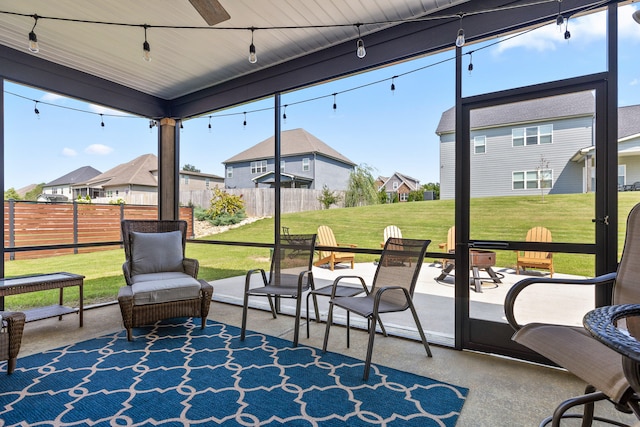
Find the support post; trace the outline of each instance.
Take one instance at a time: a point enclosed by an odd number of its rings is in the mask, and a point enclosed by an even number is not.
[[[160,220],[178,220],[179,193],[179,126],[176,126],[176,120],[169,118],[163,118],[159,122],[158,159],[158,215]]]

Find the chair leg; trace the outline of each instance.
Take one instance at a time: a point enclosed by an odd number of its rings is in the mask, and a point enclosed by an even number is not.
[[[132,329],[133,328],[130,327],[126,328],[127,334],[127,339],[128,341],[132,341]]]
[[[241,329],[241,338],[240,336],[241,342],[245,340],[246,327],[248,310],[248,296],[247,292],[244,293],[243,308],[242,320]]]
[[[267,295],[269,303],[273,318],[275,319],[277,318],[276,309],[276,308],[272,299],[271,295]]]
[[[299,338],[300,321],[301,317],[301,312],[302,294],[298,294],[296,298],[296,310],[295,317],[294,334],[293,347],[297,347]]]
[[[327,347],[330,328],[332,323],[333,311],[333,302],[329,301],[329,308],[326,327],[325,332],[322,351],[325,352]]]
[[[14,371],[16,366],[17,358],[18,357],[15,357],[8,360],[7,369],[7,374],[12,374]]]
[[[374,341],[376,333],[376,321],[377,317],[375,315],[370,318],[369,336],[368,343],[363,380],[366,381],[368,380],[371,363]]]
[[[419,333],[424,347],[428,356],[429,357],[433,357],[427,340],[423,330],[416,311],[412,301],[409,297],[408,301],[409,305],[411,311]]]
[[[575,418],[582,418],[582,427],[586,427],[591,426],[594,419],[605,421],[605,420],[593,416],[595,402],[608,399],[608,398],[604,393],[597,391],[591,386],[587,386],[584,395],[568,399],[563,402],[555,409],[552,417],[549,417],[542,421],[540,427],[546,426],[551,422],[552,427],[560,427],[560,423],[562,419]],[[569,409],[580,405],[584,405],[583,414],[568,414],[566,413]]]

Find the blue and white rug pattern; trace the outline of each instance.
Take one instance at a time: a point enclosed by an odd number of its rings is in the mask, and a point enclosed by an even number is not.
[[[172,319],[148,328],[135,329],[139,334],[129,343],[124,332],[86,341],[27,357],[19,357],[15,373],[6,376],[6,363],[0,365],[0,426],[140,426],[147,425],[174,426],[203,425],[248,426],[422,426],[454,426],[467,395],[468,389],[374,364],[368,382],[362,380],[364,362],[360,360],[302,345],[294,349],[289,341],[256,333],[248,333],[246,341],[240,341],[238,328],[210,321],[203,331],[189,319]]]

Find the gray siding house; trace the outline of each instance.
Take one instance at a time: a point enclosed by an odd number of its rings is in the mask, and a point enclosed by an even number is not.
[[[588,192],[593,190],[594,154],[593,124],[595,107],[593,94],[587,91],[492,107],[471,111],[471,196],[476,197]],[[453,199],[455,194],[455,109],[451,108],[442,114],[436,133],[440,138],[440,199]]]
[[[281,188],[297,188],[322,189],[325,185],[332,190],[347,190],[349,177],[355,166],[353,162],[305,130],[300,128],[281,132]],[[242,188],[272,188],[275,184],[275,170],[274,155],[275,139],[273,136],[224,161],[225,171],[225,188],[231,189]]]
[[[52,181],[44,185],[42,190],[44,199],[48,195],[62,195],[68,199],[75,199],[79,196],[84,196],[88,194],[86,191],[82,192],[74,188],[75,185],[85,182],[101,174],[100,171],[90,166],[83,166]]]
[[[640,182],[640,105],[621,107],[618,110],[618,177],[618,183],[619,187],[632,184],[636,182]]]

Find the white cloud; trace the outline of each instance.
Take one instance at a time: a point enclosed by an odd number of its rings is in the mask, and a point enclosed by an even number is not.
[[[41,97],[41,101],[46,102],[52,102],[52,103],[60,100],[64,100],[67,99],[63,96],[53,93],[46,93]]]
[[[568,29],[571,35],[569,40],[564,40],[564,33],[567,28],[566,24],[559,27],[554,22],[524,34],[512,38],[506,37],[502,39],[506,40],[497,45],[496,53],[499,54],[509,49],[516,48],[523,48],[540,52],[554,50],[562,43],[569,43],[576,47],[586,45],[596,40],[605,40],[607,26],[606,19],[606,11],[568,19]],[[618,8],[618,30],[620,38],[640,41],[640,26],[633,20],[632,15],[636,9],[631,4]]]
[[[65,147],[62,151],[63,156],[68,157],[73,157],[77,156],[77,152],[74,150],[70,148]]]
[[[84,150],[87,154],[106,155],[112,152],[113,148],[110,147],[102,144],[93,144],[91,145],[90,145]]]
[[[128,116],[131,115],[122,111],[116,110],[115,110],[102,106],[94,104],[90,104],[89,107],[92,111],[98,114],[113,115],[124,116]]]

